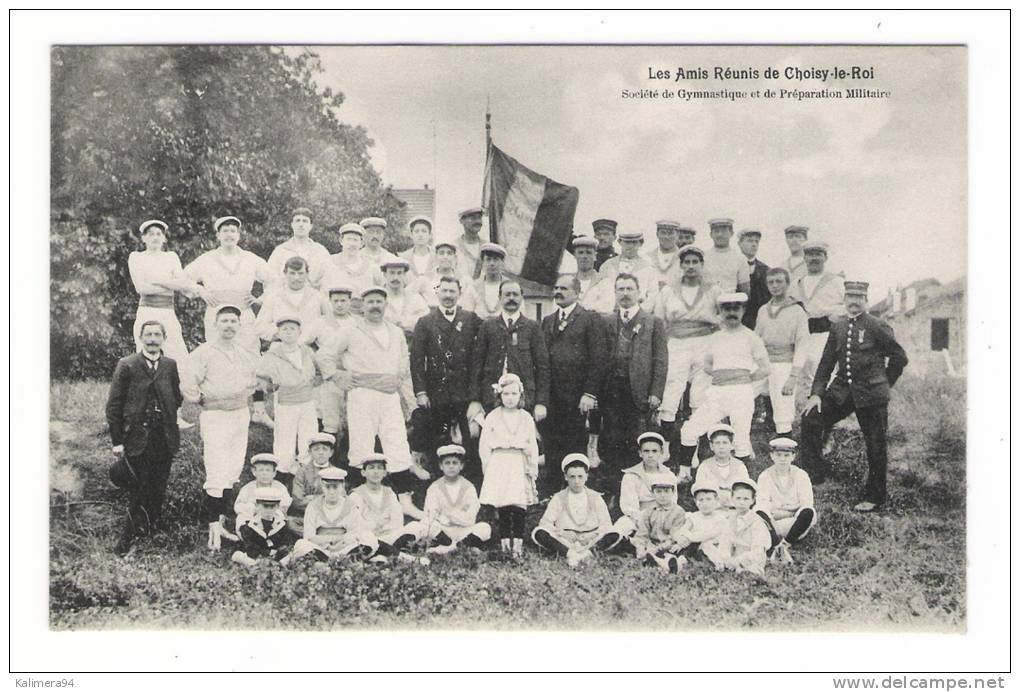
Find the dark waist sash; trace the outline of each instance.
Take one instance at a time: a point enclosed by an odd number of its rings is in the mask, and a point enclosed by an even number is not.
[[[172,308],[174,305],[174,298],[173,294],[145,294],[140,296],[139,306],[143,307],[158,308]]]
[[[828,316],[822,316],[824,317],[810,318],[808,321],[809,333],[813,334],[818,333],[827,333],[830,329],[831,323]]]

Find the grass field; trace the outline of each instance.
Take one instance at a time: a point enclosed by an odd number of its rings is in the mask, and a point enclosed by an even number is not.
[[[794,554],[794,566],[769,566],[765,578],[715,573],[702,563],[675,577],[642,566],[634,560],[607,556],[573,571],[566,564],[528,553],[520,565],[468,554],[435,559],[431,567],[304,563],[285,568],[268,563],[249,570],[230,563],[227,552],[209,554],[200,514],[202,473],[198,430],[182,433],[182,448],[172,473],[166,509],[167,531],[143,542],[124,560],[111,551],[123,521],[124,497],[108,482],[109,440],[103,415],[107,386],[96,382],[54,383],[51,388],[50,624],[55,629],[190,628],[275,629],[399,628],[544,629],[657,629],[908,630],[963,631],[966,605],[964,381],[945,378],[918,379],[907,376],[894,389],[890,412],[890,500],[884,512],[867,516],[852,512],[867,467],[859,431],[836,429],[832,456],[837,478],[815,490],[820,522]],[[253,425],[250,440],[251,452],[271,450],[271,432]],[[755,433],[756,460],[749,469],[753,478],[765,466],[766,435]],[[693,509],[685,491],[680,502]]]

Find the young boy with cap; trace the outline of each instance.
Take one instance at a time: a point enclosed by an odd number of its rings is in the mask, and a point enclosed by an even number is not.
[[[291,530],[300,535],[302,534],[302,518],[307,507],[314,498],[323,495],[324,488],[321,478],[321,471],[330,468],[330,461],[335,445],[335,437],[329,433],[317,432],[310,437],[308,445],[309,462],[300,465],[294,476],[292,486],[292,501],[288,514],[288,525]]]
[[[309,441],[318,430],[317,410],[314,387],[316,376],[316,365],[313,352],[309,346],[298,342],[302,332],[302,319],[296,315],[286,314],[277,317],[276,324],[280,341],[273,343],[261,358],[256,372],[263,390],[274,393],[274,412],[275,420],[273,450],[281,465],[278,470],[283,481],[289,485],[300,466],[307,462]]]
[[[687,522],[675,537],[676,549],[687,558],[694,558],[699,553],[708,558],[711,563],[719,569],[723,568],[721,541],[727,527],[727,514],[720,508],[717,488],[706,481],[696,480],[690,489],[698,511],[687,515]]]
[[[637,437],[641,462],[624,470],[621,485],[619,507],[623,515],[615,523],[613,528],[624,536],[631,536],[636,530],[642,512],[656,505],[651,485],[651,479],[660,473],[669,471],[664,465],[665,438],[657,432],[646,432]]]
[[[717,489],[720,505],[725,509],[730,508],[731,490],[732,485],[736,480],[750,479],[745,464],[732,455],[733,449],[734,431],[731,426],[720,423],[711,427],[708,432],[709,441],[713,456],[702,461],[697,470],[696,482],[709,485]]]
[[[261,489],[271,489],[278,494],[280,512],[285,515],[292,501],[285,485],[279,481],[275,479],[280,461],[278,457],[269,453],[261,453],[253,456],[250,461],[252,472],[254,479],[242,487],[237,494],[234,504],[234,511],[236,515],[236,525],[239,526],[256,514],[255,501],[255,493]]]
[[[356,550],[359,558],[366,558],[378,550],[378,542],[372,532],[366,528],[360,514],[356,511],[344,492],[344,480],[347,474],[344,470],[328,465],[317,472],[323,493],[314,496],[304,510],[302,525],[302,538],[295,544],[292,560],[310,554],[321,560],[335,559],[350,554]]]
[[[372,561],[387,562],[390,557],[395,556],[402,561],[415,562],[426,565],[430,563],[427,557],[417,558],[403,551],[421,537],[417,524],[404,525],[404,512],[395,492],[382,484],[387,474],[388,458],[385,454],[372,453],[352,460],[350,466],[360,469],[365,482],[350,493],[348,501],[353,503],[351,511],[356,512],[378,542],[378,550]]]
[[[792,563],[789,546],[805,537],[817,520],[812,487],[808,473],[801,468],[793,465],[798,443],[788,438],[776,438],[770,442],[772,465],[761,472],[758,478],[757,502],[761,509],[768,512],[773,528],[781,539],[772,554],[772,558],[784,563]]]
[[[690,466],[700,437],[714,424],[728,417],[734,429],[736,456],[754,458],[749,434],[754,411],[755,390],[759,381],[768,377],[770,366],[769,356],[761,338],[742,324],[743,307],[748,297],[742,293],[720,294],[717,300],[722,318],[721,329],[709,336],[704,354],[702,367],[711,380],[703,401],[681,428],[681,465]]]
[[[476,521],[480,505],[477,491],[473,484],[461,476],[466,452],[462,445],[450,444],[438,447],[437,455],[442,476],[429,486],[424,503],[425,519],[408,525],[418,535],[426,537],[434,543],[426,552],[437,554],[446,554],[454,551],[461,545],[471,548],[481,548],[491,537],[492,530],[489,524]]]
[[[678,554],[676,541],[687,522],[686,512],[677,504],[676,477],[668,471],[654,474],[650,481],[655,502],[654,506],[642,512],[636,533],[631,540],[638,558],[650,565],[657,565],[665,571],[671,573],[678,573],[686,563],[686,559]]]
[[[232,561],[247,566],[254,566],[258,558],[268,557],[285,565],[290,562],[290,551],[294,541],[294,536],[285,530],[286,522],[281,505],[286,498],[285,489],[274,487],[259,487],[252,493],[253,513],[246,516],[243,522],[239,522],[239,533],[242,544],[241,549],[234,552],[231,557]]]
[[[586,487],[590,462],[584,454],[572,453],[564,456],[561,466],[568,487],[552,496],[538,525],[532,533],[531,538],[536,545],[556,555],[565,555],[569,566],[574,567],[592,556],[593,551],[600,552],[609,551],[621,541],[621,535],[614,530],[606,503],[598,492]]]
[[[772,544],[769,530],[764,520],[752,510],[756,500],[757,486],[751,479],[741,479],[733,482],[731,503],[734,510],[731,515],[721,542],[724,567],[740,572],[745,571],[763,577],[768,552]]]

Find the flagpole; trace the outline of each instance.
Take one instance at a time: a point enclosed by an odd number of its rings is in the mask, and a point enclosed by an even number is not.
[[[486,104],[485,123],[486,147],[486,158],[488,158],[489,150],[491,143],[491,115],[489,97],[487,94]]]

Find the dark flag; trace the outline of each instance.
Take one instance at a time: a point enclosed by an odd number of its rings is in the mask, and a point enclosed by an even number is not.
[[[490,220],[490,239],[502,245],[507,250],[506,269],[517,276],[548,286],[555,282],[562,254],[571,236],[573,221],[579,197],[578,189],[554,181],[529,169],[493,145],[489,146],[482,203]]]

